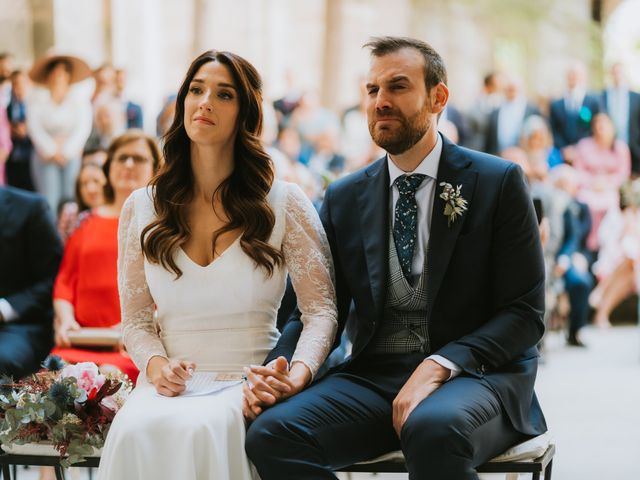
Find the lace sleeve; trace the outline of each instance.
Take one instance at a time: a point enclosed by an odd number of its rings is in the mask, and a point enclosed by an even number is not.
[[[121,307],[121,314],[123,329],[123,339],[128,351],[139,370],[145,375],[148,361],[154,356],[168,357],[154,325],[154,315],[155,305],[147,284],[145,276],[143,255],[141,250],[139,233],[135,213],[135,193],[129,197],[124,206],[120,217],[118,235],[118,284]]]
[[[333,264],[330,249],[324,230],[317,213],[308,198],[296,185],[288,185],[286,206],[286,223],[283,247],[285,260],[297,298],[303,326],[292,360],[302,362],[308,367],[314,377],[330,351],[337,331],[337,314]]]

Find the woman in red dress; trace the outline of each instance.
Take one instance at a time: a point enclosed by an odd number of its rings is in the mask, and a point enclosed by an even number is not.
[[[105,204],[92,210],[68,240],[59,272],[54,286],[55,334],[55,347],[52,353],[72,363],[90,361],[102,366],[115,367],[125,373],[135,382],[139,371],[125,352],[92,350],[83,348],[71,348],[67,332],[85,327],[120,327],[120,309],[117,285],[117,231],[120,212],[127,197],[135,190],[146,186],[161,165],[161,155],[154,139],[139,131],[131,130],[114,140],[108,151],[108,157],[103,167],[107,181],[104,192]]]

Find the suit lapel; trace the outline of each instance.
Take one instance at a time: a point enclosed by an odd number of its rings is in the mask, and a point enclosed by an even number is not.
[[[364,176],[356,183],[358,190],[358,207],[360,214],[360,228],[368,272],[370,286],[376,312],[381,312],[384,300],[388,265],[387,257],[388,247],[389,209],[389,177],[386,157],[379,160],[366,170]]]
[[[449,226],[447,217],[444,213],[445,205],[444,200],[440,198],[443,188],[440,183],[445,182],[450,184],[455,188],[461,184],[461,195],[467,202],[467,207],[471,210],[477,175],[477,173],[468,169],[471,162],[464,154],[461,149],[443,137],[444,143],[443,150],[439,165],[429,238],[429,245],[427,251],[427,284],[428,316],[431,312],[433,304],[437,296],[458,237],[469,213],[467,210]]]

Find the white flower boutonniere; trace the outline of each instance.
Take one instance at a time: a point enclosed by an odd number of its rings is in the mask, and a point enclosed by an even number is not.
[[[455,188],[450,184],[446,182],[441,182],[440,185],[444,188],[439,197],[445,201],[444,215],[448,217],[448,226],[450,227],[452,223],[468,209],[466,200],[462,197],[461,192],[462,185],[459,185]]]

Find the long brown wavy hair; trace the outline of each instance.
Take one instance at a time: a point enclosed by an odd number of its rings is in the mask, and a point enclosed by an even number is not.
[[[230,52],[210,50],[203,53],[192,62],[177,95],[175,115],[171,126],[164,138],[164,151],[165,163],[161,171],[152,181],[156,219],[141,232],[141,248],[148,261],[158,264],[180,277],[182,272],[175,262],[174,254],[189,238],[191,229],[187,221],[187,209],[194,196],[194,178],[190,158],[190,140],[184,126],[184,103],[191,81],[202,65],[216,61],[226,66],[234,79],[240,106],[234,144],[234,170],[218,187],[213,196],[219,195],[224,210],[230,222],[213,233],[211,250],[215,252],[216,239],[222,234],[239,228],[242,232],[240,242],[241,248],[254,262],[257,267],[263,267],[269,276],[273,275],[274,267],[283,263],[284,257],[281,251],[267,243],[275,223],[275,214],[266,200],[274,179],[273,163],[263,147],[260,137],[262,129],[262,81],[257,71],[248,61]]]

